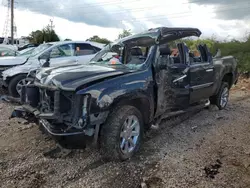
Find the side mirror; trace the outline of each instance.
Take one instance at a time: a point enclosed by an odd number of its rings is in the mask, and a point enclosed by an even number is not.
[[[50,65],[50,58],[45,59],[47,60],[42,64],[42,67],[49,67]]]
[[[50,52],[46,52],[44,53],[40,56],[38,58],[39,63],[40,61],[40,66],[43,67],[49,67],[50,65]]]
[[[39,60],[40,67],[49,67],[50,65],[50,58],[45,59],[47,60],[43,59],[40,59],[39,57],[38,61]]]

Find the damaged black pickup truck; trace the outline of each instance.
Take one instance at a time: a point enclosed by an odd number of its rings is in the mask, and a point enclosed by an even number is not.
[[[144,132],[152,125],[159,124],[162,119],[183,113],[194,108],[203,108],[213,103],[220,109],[226,108],[228,101],[230,87],[237,82],[237,63],[234,57],[213,57],[204,43],[196,47],[200,56],[195,56],[184,43],[176,43],[177,55],[173,56],[170,46],[175,40],[192,36],[200,37],[201,31],[197,28],[172,28],[162,27],[149,30],[145,32],[127,37],[108,45],[102,50],[86,65],[68,66],[56,68],[45,68],[36,74],[34,84],[22,87],[21,98],[23,105],[16,109],[16,113],[22,111],[29,114],[33,114],[50,134],[56,136],[65,136],[81,134],[93,137],[94,142],[99,143],[104,156],[113,159],[127,160],[139,149]]]

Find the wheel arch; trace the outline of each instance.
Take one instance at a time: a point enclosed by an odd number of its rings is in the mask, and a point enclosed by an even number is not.
[[[26,78],[28,76],[25,74],[18,74],[16,75],[10,79],[9,83],[5,85],[9,86],[8,87],[8,90],[9,94],[13,97],[20,97],[20,92],[18,92],[17,87],[18,83],[22,80]]]
[[[127,97],[125,98],[121,98],[120,100],[114,101],[115,102],[111,105],[111,109],[114,109],[119,106],[128,105],[132,106],[138,109],[140,112],[143,118],[144,124],[146,125],[152,121],[152,108],[149,100],[145,97],[138,97],[130,98],[132,97]]]
[[[132,106],[139,110],[140,114],[141,113],[144,125],[144,128],[147,130],[149,127],[149,123],[153,120],[154,114],[154,107],[152,103],[146,95],[141,94],[136,96],[131,93],[131,95],[124,96],[118,97],[120,98],[113,101],[113,102],[108,105],[106,109],[108,113],[98,126],[98,127],[95,133],[96,140],[95,142],[100,139],[100,132],[104,125],[107,120],[114,111],[116,109],[119,107],[126,106]]]
[[[228,73],[224,74],[223,79],[222,77],[222,82],[227,82],[229,86],[229,90],[232,86],[233,84],[233,73],[229,72],[231,73]]]
[[[10,81],[17,76],[22,75],[27,75],[27,73],[20,73],[13,75],[6,78],[5,82],[9,85]]]
[[[225,82],[229,84],[229,89],[232,87],[233,83],[233,76],[234,76],[232,72],[228,72],[223,74],[221,75],[223,75],[218,82],[218,84],[215,90],[215,91],[214,95],[218,94],[220,88],[223,82]]]

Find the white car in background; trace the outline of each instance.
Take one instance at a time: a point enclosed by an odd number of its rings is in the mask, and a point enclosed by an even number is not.
[[[7,59],[12,59],[14,56],[14,58],[18,56],[29,55],[31,54],[35,47],[32,47],[28,48],[18,51],[12,50],[14,49],[2,47],[0,45],[0,65],[2,61],[3,62]]]
[[[0,58],[8,56],[16,56],[16,55],[18,52],[16,47],[12,45],[10,45],[0,44]]]
[[[28,58],[26,57],[19,59],[19,65],[8,69],[2,72],[3,85],[8,88],[9,94],[14,97],[20,97],[21,87],[29,82],[26,79],[28,73],[37,69],[44,63],[48,58],[50,62],[50,67],[55,67],[67,65],[74,65],[87,63],[93,58],[96,53],[102,49],[106,45],[98,43],[87,41],[65,41],[61,42],[54,42],[42,44],[37,47],[34,50]],[[11,62],[6,63],[0,62],[0,69],[10,65]]]
[[[30,47],[32,48],[27,48],[23,50],[19,51],[16,51],[15,54],[13,52],[13,56],[5,56],[0,58],[0,76],[3,71],[8,69],[14,66],[22,64],[24,60],[26,60],[31,54],[35,48],[36,47]],[[1,50],[1,46],[0,48]]]

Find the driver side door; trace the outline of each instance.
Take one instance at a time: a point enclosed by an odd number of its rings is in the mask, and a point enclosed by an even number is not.
[[[155,68],[155,75],[157,91],[157,107],[155,115],[156,117],[161,115],[166,112],[178,110],[187,108],[189,105],[190,91],[189,89],[188,68],[185,52],[185,48],[183,43],[177,44],[179,54],[176,58],[170,57],[171,53],[164,53],[169,50],[160,49],[160,53],[159,57],[157,61],[162,61],[160,65],[166,64],[165,68]]]
[[[173,63],[168,65],[168,75],[169,79],[167,83],[168,88],[169,88],[165,95],[169,99],[167,100],[172,100],[173,106],[171,106],[175,109],[184,109],[188,107],[189,106],[190,92],[189,87],[190,83],[189,76],[188,77],[189,70],[187,55],[188,50],[184,43],[179,43],[178,42],[177,47],[179,54],[173,62]]]

